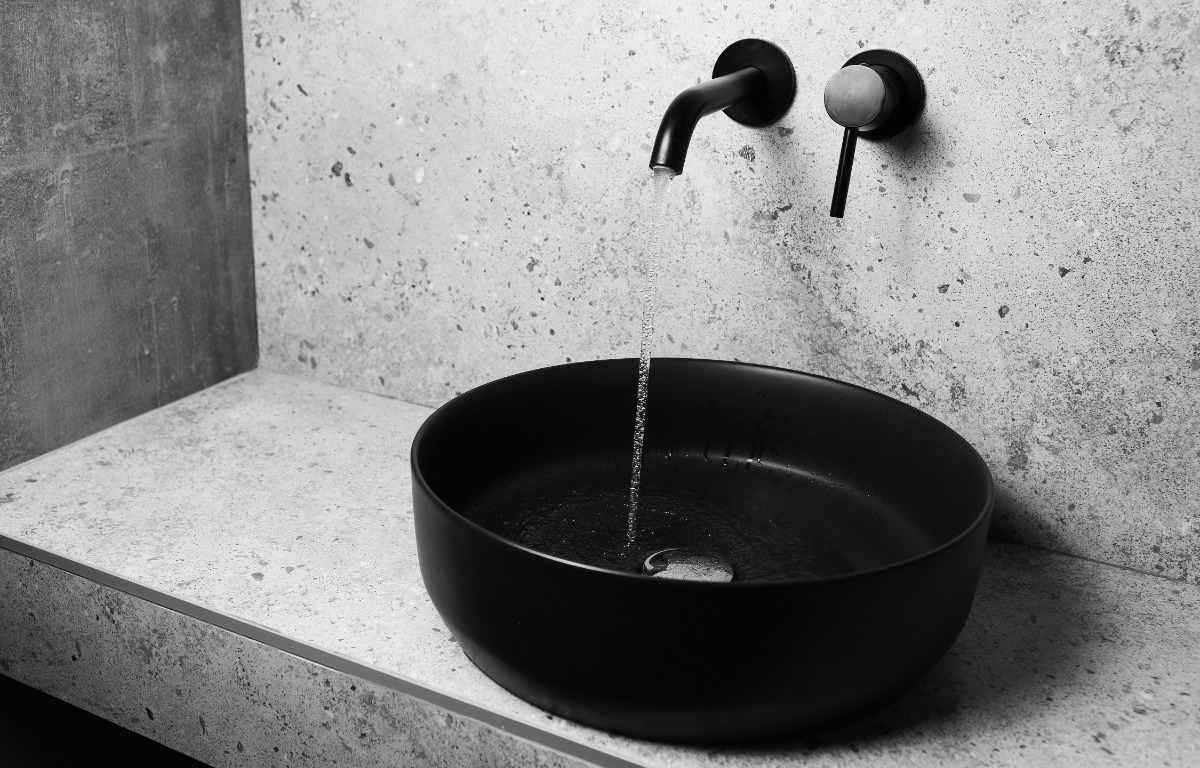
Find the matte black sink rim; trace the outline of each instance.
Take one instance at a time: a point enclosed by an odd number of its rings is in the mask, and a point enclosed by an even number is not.
[[[946,542],[919,555],[885,565],[855,571],[851,573],[820,577],[816,579],[798,579],[791,581],[760,582],[754,581],[706,582],[653,579],[658,583],[682,585],[692,588],[702,585],[709,589],[745,589],[762,588],[780,584],[824,582],[859,579],[888,570],[934,557],[941,552],[954,546],[969,535],[981,524],[988,522],[994,505],[994,485],[989,484],[983,508],[977,517],[963,532]],[[443,509],[459,518],[484,536],[537,557],[571,567],[608,574],[616,577],[640,580],[652,578],[644,575],[595,566],[547,554],[512,541],[501,536],[459,513],[450,505],[445,503],[429,485],[415,463],[426,429],[427,419],[415,436],[410,455],[413,482],[440,504]],[[803,373],[777,367],[738,363],[747,367],[762,368],[801,375],[822,380],[885,399],[944,425],[940,420],[906,403],[860,386],[812,373]],[[527,371],[500,378],[458,395],[446,404],[478,393],[482,387],[523,376]],[[990,476],[990,471],[983,459],[972,446],[966,444],[982,471]],[[680,358],[654,358],[653,361],[680,360]],[[683,358],[700,362],[715,362],[706,360]],[[634,421],[630,413],[630,425]],[[632,446],[632,426],[630,430]]]
[[[959,635],[973,603],[994,496],[994,483],[983,459],[962,437],[926,413],[882,394],[831,379],[775,368],[720,361],[656,358],[651,369],[647,454],[724,457],[716,471],[712,493],[724,494],[742,487],[724,467],[748,466],[757,458],[841,485],[894,512],[913,537],[902,547],[883,520],[850,515],[851,508],[796,508],[796,524],[834,525],[841,545],[882,545],[847,574],[781,581],[706,582],[663,579],[584,564],[516,544],[461,514],[484,515],[496,489],[538,490],[548,478],[597,464],[615,473],[629,465],[637,360],[601,360],[533,370],[496,380],[458,396],[427,418],[412,447],[414,520],[422,579],[436,609],[471,661],[507,690],[545,710],[604,730],[655,740],[717,744],[743,743],[823,731],[868,715],[902,696],[937,662]],[[763,485],[761,493],[779,487],[786,511],[798,500],[786,486]]]

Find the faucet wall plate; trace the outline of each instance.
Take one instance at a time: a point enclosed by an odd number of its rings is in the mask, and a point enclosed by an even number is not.
[[[736,72],[746,67],[756,67],[764,73],[767,86],[760,96],[739,102],[725,109],[724,113],[733,120],[752,127],[764,126],[776,122],[786,114],[793,103],[796,91],[796,80],[793,66],[790,59],[784,51],[776,45],[765,40],[749,38],[737,41],[726,48],[717,59],[712,74],[713,79]]]
[[[925,101],[925,87],[919,71],[911,61],[899,53],[884,49],[873,49],[859,52],[845,62],[844,67],[862,64],[873,67],[886,67],[887,71],[876,69],[896,92],[895,106],[890,115],[882,124],[869,130],[859,130],[857,134],[860,138],[871,140],[885,139],[895,135],[916,121],[924,109]]]

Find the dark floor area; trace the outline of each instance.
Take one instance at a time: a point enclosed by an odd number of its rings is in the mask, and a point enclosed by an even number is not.
[[[37,690],[0,675],[0,765],[4,768],[63,768],[70,766],[111,765],[126,768],[156,767],[169,768],[205,768],[205,764]]]

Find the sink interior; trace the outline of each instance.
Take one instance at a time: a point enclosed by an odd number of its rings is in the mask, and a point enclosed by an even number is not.
[[[945,535],[923,517],[890,503],[881,495],[798,467],[685,453],[668,456],[661,454],[646,456],[635,540],[631,547],[626,542],[630,465],[618,457],[532,468],[515,476],[498,479],[462,501],[463,516],[512,542],[555,557],[612,570],[640,573],[646,557],[665,548],[685,548],[710,553],[730,565],[736,581],[784,581],[835,576],[881,567],[918,556],[945,540]]]

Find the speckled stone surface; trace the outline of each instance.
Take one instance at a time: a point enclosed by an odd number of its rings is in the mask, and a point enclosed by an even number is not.
[[[798,101],[779,125],[755,131],[715,114],[702,120],[672,197],[675,210],[664,274],[657,354],[737,359],[826,374],[902,398],[952,425],[981,449],[1000,485],[995,531],[1004,537],[1200,583],[1200,312],[1196,222],[1200,219],[1200,85],[1196,77],[1200,22],[1194,0],[1083,3],[854,0],[839,3],[501,2],[466,0],[432,3],[246,0],[243,4],[261,342],[266,366],[429,405],[503,374],[571,360],[635,355],[650,145],[666,105],[677,92],[707,76],[722,48],[745,35],[773,39],[792,55],[799,81]],[[902,51],[925,73],[929,96],[922,122],[890,143],[860,142],[846,217],[840,223],[827,217],[841,135],[822,107],[823,85],[851,54],[876,47]]]
[[[521,766],[590,766],[398,692],[309,661],[34,560],[0,548],[0,671],[214,766]]]
[[[263,724],[275,699],[301,695],[314,667],[295,658],[314,648],[450,700],[485,710],[552,738],[566,739],[613,760],[650,766],[921,765],[1190,765],[1200,758],[1200,586],[1000,542],[990,545],[972,617],[956,645],[928,677],[896,705],[863,723],[824,737],[749,749],[712,749],[656,744],[621,738],[549,716],[498,688],[471,664],[446,632],[422,588],[415,552],[406,451],[428,408],[258,370],[0,474],[0,534],[119,576],[189,604],[214,610],[299,644],[295,655],[256,644],[266,671],[252,682],[244,700]],[[149,669],[176,675],[173,664],[155,659],[153,646],[169,647],[183,670],[202,676],[201,658],[229,672],[246,649],[232,634],[137,608],[120,596],[81,585],[22,593],[27,558],[4,557],[4,580],[36,614],[26,622],[23,609],[0,640],[0,671],[56,691],[79,690],[86,706],[153,735],[134,696],[110,683],[129,678],[132,691],[159,690],[163,711],[190,728],[204,703],[172,702],[169,684],[129,662],[104,685],[79,671],[71,619],[55,617],[72,594],[85,606],[112,599],[137,616],[114,649],[146,641]],[[358,697],[342,695],[352,680],[338,677],[340,718],[387,718]],[[204,717],[223,724],[216,750],[236,747],[235,720]],[[299,748],[263,738],[253,748]],[[297,725],[291,736],[304,741],[307,725]]]

